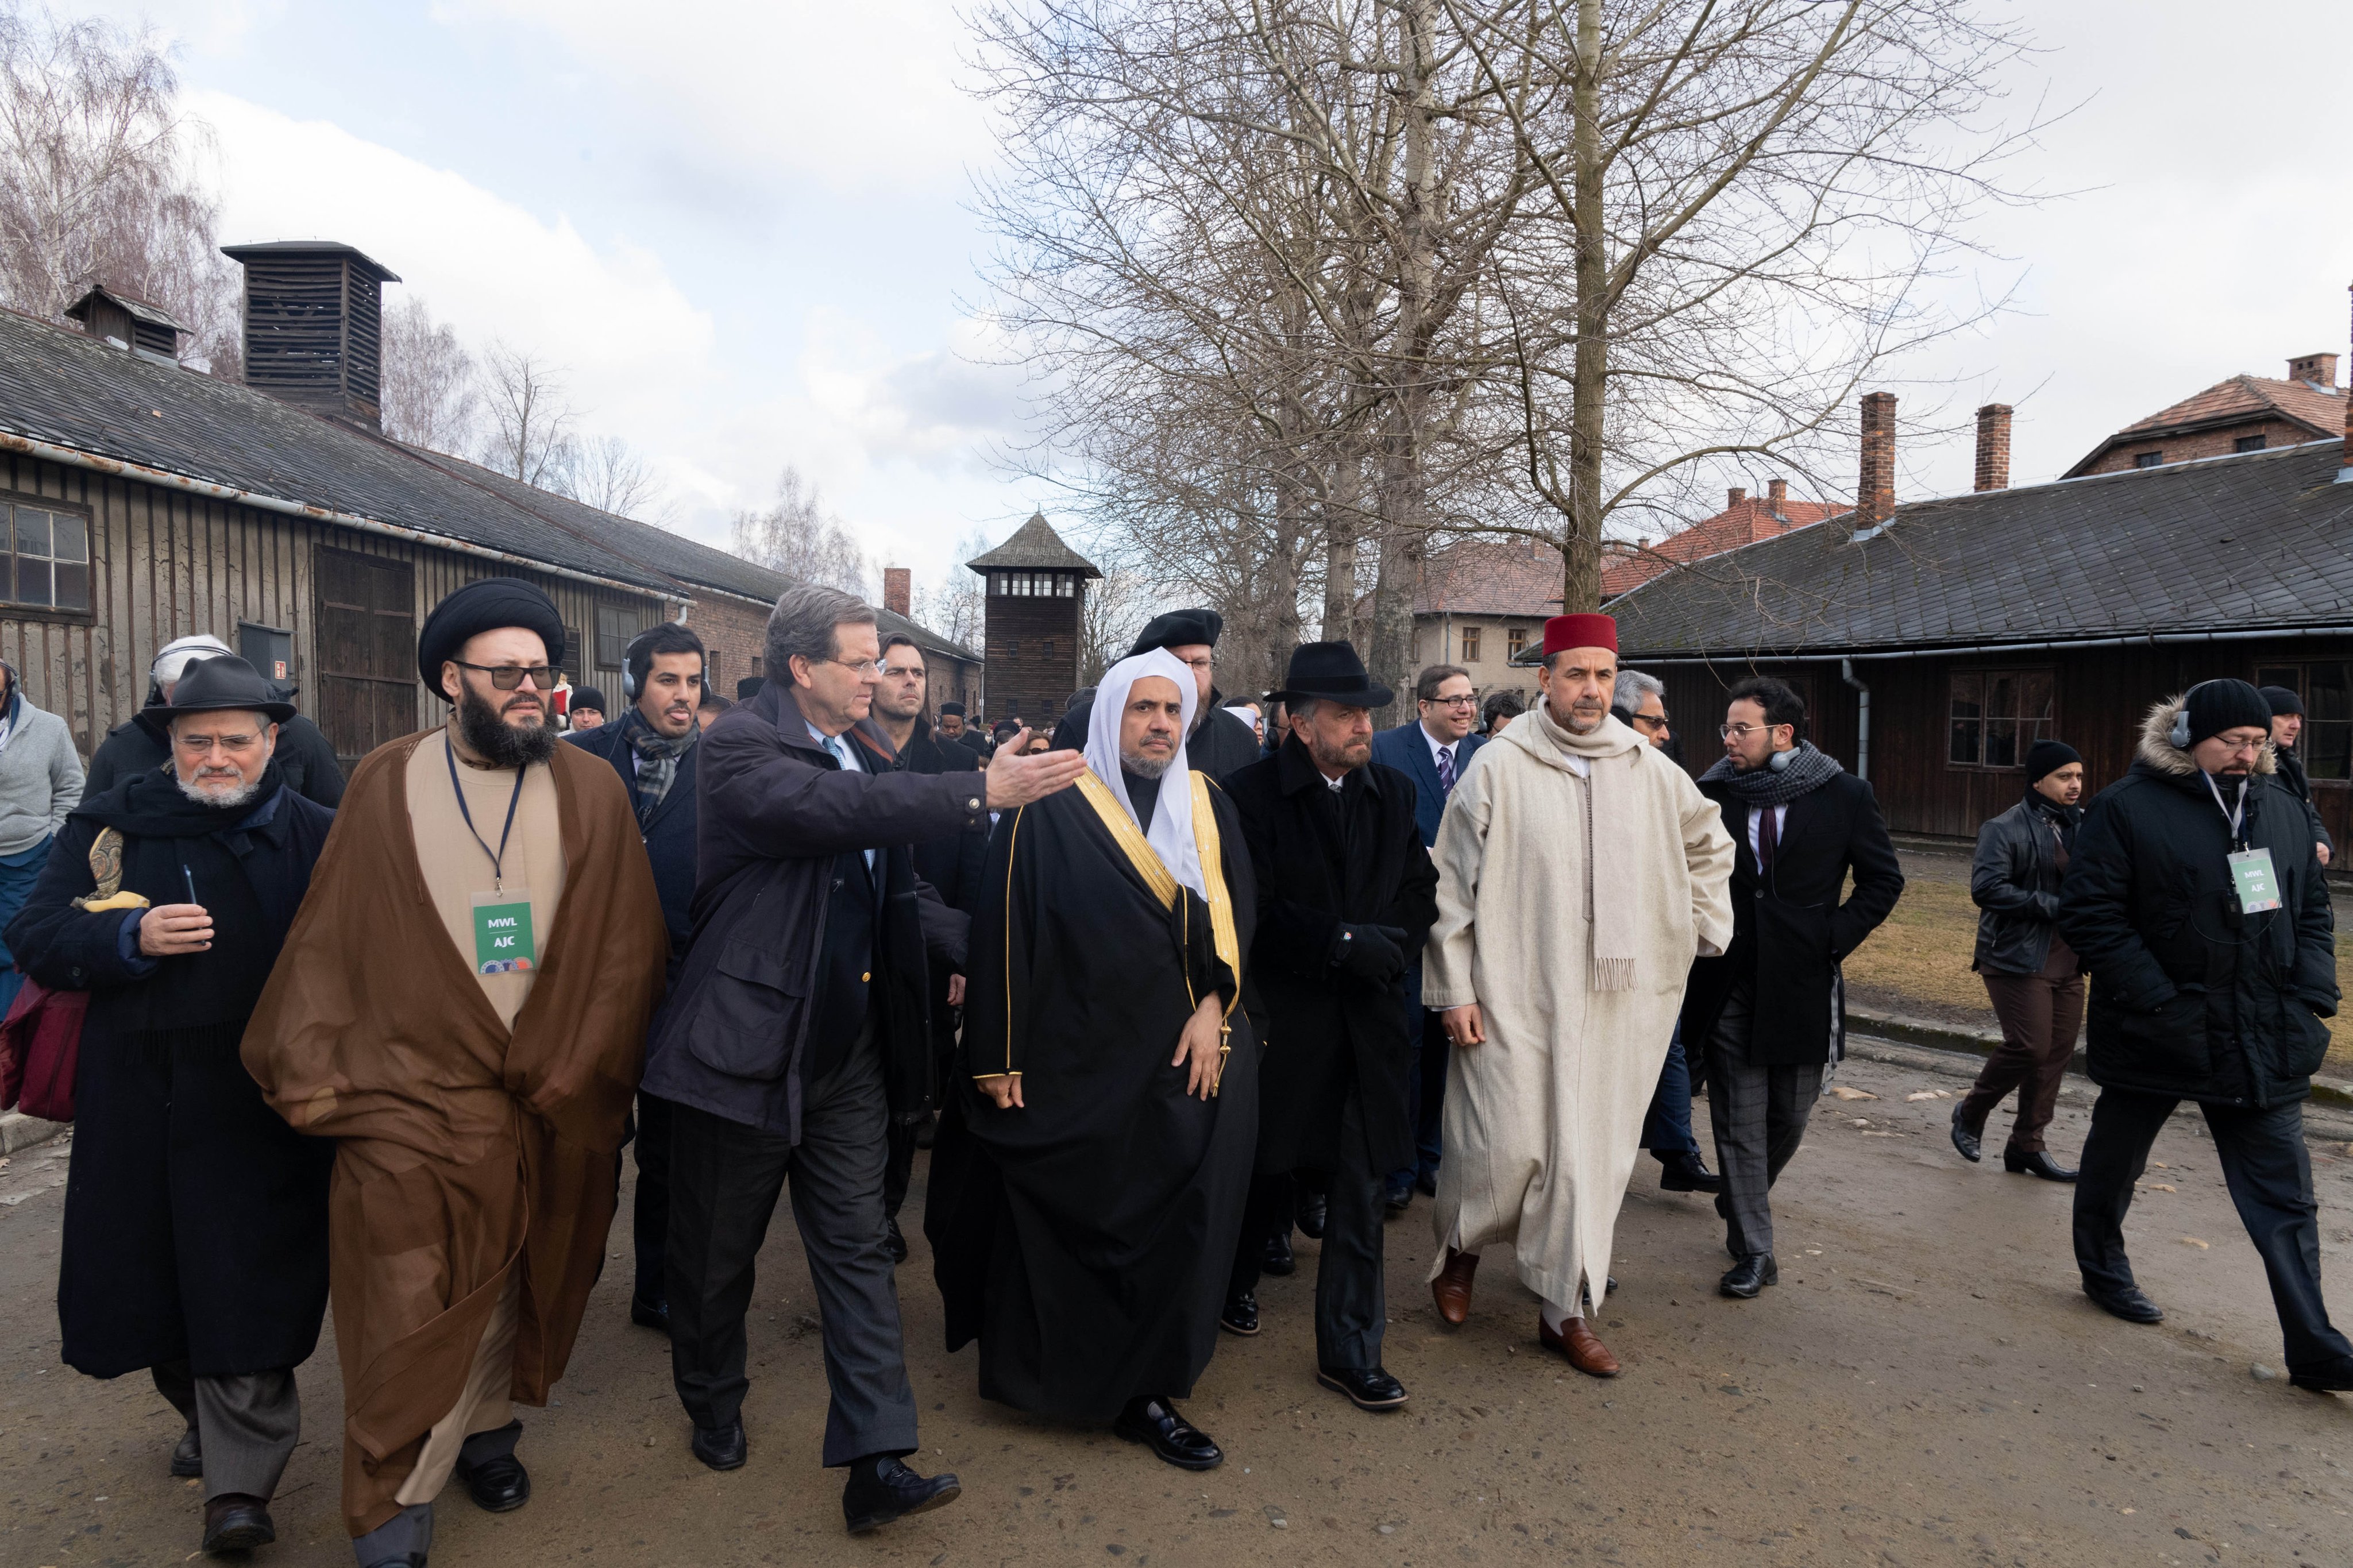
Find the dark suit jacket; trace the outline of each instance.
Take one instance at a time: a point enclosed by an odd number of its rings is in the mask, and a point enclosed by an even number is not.
[[[1265,1018],[1266,1052],[1261,1061],[1260,1169],[1341,1169],[1340,1120],[1351,1089],[1360,1094],[1366,1141],[1375,1170],[1393,1170],[1412,1164],[1416,1147],[1407,1111],[1407,1076],[1411,1056],[1402,973],[1386,986],[1373,987],[1335,968],[1332,956],[1343,922],[1402,928],[1409,959],[1416,955],[1436,917],[1437,872],[1414,828],[1412,793],[1402,774],[1376,762],[1345,776],[1339,803],[1353,830],[1345,849],[1324,778],[1295,738],[1271,758],[1236,771],[1225,785],[1240,817],[1257,883],[1257,928],[1251,952],[1252,979]]]
[[[1415,821],[1425,847],[1433,847],[1446,802],[1428,741],[1417,718],[1404,725],[1375,734],[1371,743],[1374,761],[1405,773],[1415,786]],[[1470,760],[1486,741],[1473,733],[1456,744],[1454,773],[1458,782]]]
[[[1833,1032],[1843,1037],[1842,989],[1837,984],[1838,966],[1892,910],[1904,887],[1904,878],[1873,793],[1866,782],[1843,772],[1788,804],[1770,878],[1761,878],[1747,838],[1749,806],[1718,783],[1701,783],[1701,791],[1717,804],[1737,850],[1731,888],[1735,917],[1734,941],[1725,956],[1694,962],[1682,1016],[1682,1036],[1689,1047],[1701,1047],[1710,1038],[1724,1005],[1738,980],[1753,978],[1756,989],[1748,1050],[1752,1066],[1827,1063]],[[1852,895],[1839,901],[1850,868],[1856,879]]]
[[[692,932],[691,904],[696,880],[695,770],[703,748],[700,739],[679,761],[676,777],[649,822],[640,824],[641,839],[648,853],[670,942],[670,956],[665,980],[674,984]],[[617,770],[635,805],[633,753],[620,740],[623,725],[616,721],[589,731],[567,732],[563,740],[605,760]]]

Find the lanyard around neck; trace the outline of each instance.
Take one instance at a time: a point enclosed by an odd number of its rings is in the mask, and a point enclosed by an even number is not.
[[[2242,842],[2242,825],[2244,814],[2247,786],[2245,779],[2241,780],[2238,791],[2238,802],[2235,808],[2224,803],[2213,774],[2206,773],[2200,769],[2201,776],[2209,785],[2210,792],[2225,816],[2230,827],[2232,841],[2234,846]]]
[[[498,850],[493,852],[471,821],[470,814],[457,771],[454,755],[454,745],[446,745],[445,752],[454,793],[466,826],[487,858],[493,861],[494,889],[502,892],[502,858],[508,844],[525,778],[526,768],[517,768],[516,779]]]

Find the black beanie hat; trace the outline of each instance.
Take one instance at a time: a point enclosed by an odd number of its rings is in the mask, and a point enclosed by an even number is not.
[[[2055,771],[2071,763],[2080,763],[2083,759],[2076,750],[2064,742],[2052,739],[2042,739],[2032,743],[2026,757],[2026,782],[2031,785]]]
[[[425,685],[437,696],[443,695],[440,681],[443,662],[455,659],[468,640],[482,632],[512,626],[533,630],[542,637],[550,666],[561,666],[566,647],[565,629],[560,612],[545,593],[531,584],[512,578],[493,577],[470,582],[445,597],[427,616],[418,637],[418,669]]]
[[[2192,745],[2233,728],[2253,728],[2268,734],[2274,710],[2262,692],[2249,683],[2233,678],[2206,681],[2189,690],[2184,704],[2189,721],[2188,744]]]
[[[602,715],[609,711],[607,697],[601,689],[591,686],[580,686],[573,689],[568,706],[570,712],[590,708]]]
[[[2258,689],[2268,702],[2273,717],[2304,714],[2306,710],[2299,695],[2291,689],[2275,686],[2267,686]]]

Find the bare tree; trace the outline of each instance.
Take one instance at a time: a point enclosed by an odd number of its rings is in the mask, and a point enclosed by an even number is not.
[[[1106,570],[1101,579],[1084,584],[1080,637],[1080,686],[1088,687],[1098,684],[1111,667],[1123,659],[1155,607],[1150,581],[1144,574],[1116,564]]]
[[[396,440],[444,453],[459,453],[474,446],[483,407],[476,363],[450,325],[436,322],[423,300],[410,295],[385,314],[382,339],[381,407],[384,432]]]
[[[569,402],[564,373],[545,359],[495,341],[485,355],[480,383],[491,425],[482,457],[485,465],[535,487],[559,489],[577,458],[576,416]]]
[[[645,456],[619,437],[608,435],[588,437],[576,443],[571,462],[554,486],[559,492],[598,510],[665,527],[670,525],[670,502],[660,479]]]
[[[941,578],[918,588],[914,617],[932,631],[977,651],[984,649],[986,597],[984,579],[962,564],[988,552],[995,543],[983,530],[974,529],[956,541]]]
[[[151,30],[130,32],[100,18],[67,22],[0,0],[0,303],[53,320],[93,281],[161,306],[190,331],[185,354],[218,373],[234,374],[239,360],[237,286],[231,266],[216,250],[217,203],[196,172],[213,150],[210,128],[180,111],[178,79],[164,48]]]
[[[765,510],[740,510],[733,521],[730,549],[737,555],[801,582],[818,584],[869,596],[872,594],[871,564],[837,517],[824,508],[817,485],[804,478],[795,465],[787,464],[779,475],[773,505]]]

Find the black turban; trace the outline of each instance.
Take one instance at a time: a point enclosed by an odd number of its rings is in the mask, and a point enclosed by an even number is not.
[[[550,666],[561,665],[566,646],[565,629],[558,608],[542,590],[518,579],[493,577],[470,582],[446,597],[429,613],[418,639],[418,668],[426,686],[441,695],[440,672],[443,662],[456,659],[468,640],[482,632],[512,626],[537,632],[545,643]]]
[[[1131,647],[1129,658],[1157,648],[1203,645],[1215,646],[1222,630],[1222,616],[1208,608],[1187,608],[1165,613],[1148,623]]]

